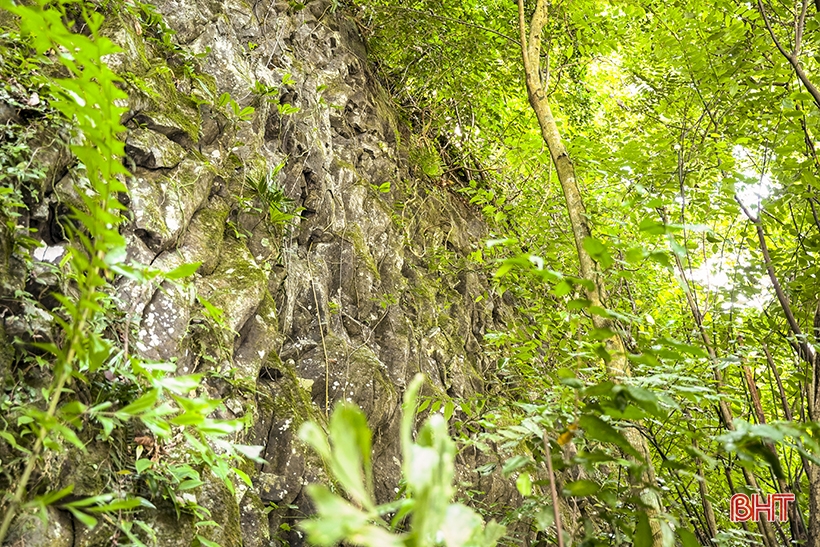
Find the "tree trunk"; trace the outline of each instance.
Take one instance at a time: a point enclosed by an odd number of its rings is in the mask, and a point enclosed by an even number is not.
[[[696,458],[697,469],[699,477],[698,484],[702,507],[708,530],[710,542],[716,537],[718,532],[716,520],[712,505],[708,498],[708,487],[702,461],[700,457]],[[697,441],[693,438],[693,445],[695,449],[698,449]]]
[[[584,204],[578,188],[573,164],[566,151],[545,93],[546,82],[542,82],[539,68],[541,34],[547,19],[547,7],[544,0],[538,0],[529,28],[528,38],[523,0],[518,0],[519,24],[522,55],[529,101],[537,117],[543,138],[547,146],[562,188],[579,259],[581,277],[592,282],[592,288],[587,288],[586,295],[592,306],[601,307],[605,296],[599,277],[598,266],[584,247],[584,242],[591,234],[586,220]],[[613,381],[630,376],[631,372],[623,340],[616,334],[606,340],[606,348],[611,357],[607,365],[607,373]],[[660,498],[656,492],[647,488],[639,494],[646,505],[653,533],[652,547],[661,547],[663,543],[661,514],[663,510]],[[636,428],[627,428],[624,435],[632,447],[642,454],[646,462],[645,470],[641,479],[644,484],[655,484],[655,476],[646,440]],[[592,320],[594,327],[600,329],[610,327],[610,320],[593,313]]]

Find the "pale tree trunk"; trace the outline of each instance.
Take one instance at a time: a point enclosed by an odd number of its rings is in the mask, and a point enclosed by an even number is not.
[[[523,0],[518,0],[519,25],[522,55],[529,101],[537,117],[543,138],[546,144],[555,167],[565,200],[579,260],[581,277],[593,282],[592,288],[586,289],[586,295],[592,306],[601,307],[605,295],[601,284],[597,265],[583,245],[590,232],[586,219],[583,201],[577,185],[574,167],[563,144],[545,92],[546,83],[541,80],[540,69],[541,34],[547,19],[547,8],[545,0],[538,0],[529,28],[528,38]],[[623,340],[616,334],[606,340],[606,348],[611,357],[607,365],[607,373],[613,381],[632,375]],[[648,507],[647,512],[653,532],[653,542],[651,547],[662,547],[663,528],[669,529],[660,518],[663,510],[660,498],[654,490],[642,489],[641,498]],[[630,445],[642,455],[646,462],[645,470],[640,480],[646,484],[655,484],[655,476],[646,440],[636,428],[627,428],[624,433]],[[592,313],[592,321],[595,328],[601,329],[610,327],[610,320]]]

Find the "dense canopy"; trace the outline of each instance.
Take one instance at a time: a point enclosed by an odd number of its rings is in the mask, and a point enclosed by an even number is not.
[[[765,546],[794,541],[820,545],[820,481],[816,461],[817,338],[820,334],[816,254],[819,239],[817,137],[820,109],[817,5],[759,0],[755,2],[523,2],[495,2],[368,2],[358,11],[382,75],[405,106],[424,142],[439,150],[451,180],[493,220],[498,240],[483,256],[503,260],[496,272],[499,288],[514,293],[526,317],[515,328],[495,334],[502,369],[515,370],[516,383],[502,388],[507,396],[528,405],[512,405],[505,420],[544,420],[562,445],[576,443],[576,461],[591,475],[573,484],[584,494],[583,516],[610,519],[612,528],[585,527],[587,535],[606,545],[631,532],[626,502],[639,477],[660,494],[661,506],[636,509],[675,527],[684,544],[746,544],[754,533]],[[624,434],[634,449],[650,451],[650,462],[643,475],[612,473],[611,462],[598,469],[596,441],[616,441],[590,423],[601,418],[633,421],[641,435]],[[729,523],[729,498],[736,492],[793,492],[797,499],[787,523]],[[619,359],[611,338],[621,341],[630,363],[621,370],[611,365]],[[567,175],[578,182],[582,204],[567,195]],[[536,111],[549,104],[555,126],[541,133],[549,118]],[[566,156],[549,141],[549,133],[562,137]],[[522,38],[529,67],[528,79],[522,61]],[[580,425],[585,439],[568,440]],[[586,222],[580,241],[573,232]],[[624,386],[612,387],[632,370]]]

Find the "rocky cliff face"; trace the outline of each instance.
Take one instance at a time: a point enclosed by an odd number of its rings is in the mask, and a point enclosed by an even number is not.
[[[400,473],[397,425],[403,388],[417,371],[428,375],[427,396],[465,397],[481,391],[489,364],[480,350],[484,332],[499,327],[500,316],[481,271],[470,267],[467,257],[481,245],[487,233],[479,215],[453,194],[430,181],[414,178],[408,157],[411,138],[368,69],[366,51],[354,23],[323,1],[312,1],[302,8],[293,3],[189,0],[159,0],[154,3],[170,29],[126,13],[108,15],[107,32],[124,50],[107,60],[125,80],[130,95],[126,142],[130,193],[126,229],[131,257],[167,271],[185,262],[201,262],[192,289],[117,282],[124,327],[121,338],[144,357],[161,360],[176,359],[179,371],[207,373],[209,394],[225,399],[224,417],[250,417],[245,442],[264,445],[265,464],[249,471],[254,487],[239,486],[235,497],[210,482],[195,492],[222,528],[213,538],[224,546],[301,545],[300,534],[283,525],[312,512],[302,487],[323,474],[295,438],[295,428],[306,418],[322,418],[336,400],[352,400],[365,410],[374,433],[377,497],[383,502],[393,497]],[[21,221],[36,229],[47,248],[36,251],[35,269],[59,262],[65,244],[59,235],[59,220],[74,197],[70,157],[55,144],[38,150],[38,159],[48,167],[41,200]],[[50,530],[18,526],[17,536],[25,544],[39,544],[50,534],[73,546],[110,545],[110,535],[73,525],[69,516],[54,512]],[[177,521],[171,511],[152,520],[160,545],[190,545],[195,532],[190,518]],[[62,482],[73,481],[93,495],[100,482],[88,479],[94,458],[104,458],[92,449],[87,461],[66,462]],[[7,336],[24,334],[39,318],[18,313],[3,318]],[[21,284],[24,268],[5,252],[4,276]],[[492,500],[509,495],[498,483],[478,485]],[[464,454],[461,472],[464,479],[490,481],[470,473],[476,462]],[[218,323],[204,312],[203,300],[225,312]]]

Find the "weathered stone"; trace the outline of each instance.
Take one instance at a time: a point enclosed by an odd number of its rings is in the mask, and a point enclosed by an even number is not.
[[[163,168],[168,169],[178,166],[186,154],[183,148],[170,140],[163,134],[141,128],[130,130],[126,139],[125,148],[126,155],[138,166],[153,169]]]
[[[234,355],[234,363],[238,370],[237,376],[254,384],[258,378],[261,368],[272,352],[276,350],[281,342],[278,330],[277,312],[274,299],[266,292],[262,301],[251,318],[246,322],[240,337],[241,342]]]
[[[155,292],[153,297],[142,313],[142,319],[135,346],[145,357],[158,360],[169,360],[173,357],[180,355],[181,342],[186,335],[186,331],[195,298],[193,292],[189,289],[179,285],[166,282]]]
[[[294,483],[294,477],[283,476],[271,473],[261,472],[255,478],[255,488],[258,493],[261,500],[265,502],[272,502],[278,504],[286,504],[291,503],[299,492],[301,484]]]
[[[36,515],[26,512],[19,515],[12,524],[4,545],[10,547],[73,547],[73,525],[70,515],[53,507],[46,508],[47,516],[46,524]]]
[[[25,342],[50,342],[53,338],[53,318],[50,313],[31,304],[24,304],[23,309],[24,313],[20,315],[11,316],[5,319],[5,329],[6,335],[10,338],[18,338]]]
[[[240,504],[240,516],[243,547],[269,547],[271,536],[265,509],[265,505],[259,496],[252,490],[248,490],[244,495]]]
[[[208,165],[189,159],[184,159],[176,169],[169,173],[139,169],[135,170],[135,177],[128,182],[131,198],[131,208],[134,214],[134,233],[152,250],[157,253],[170,248],[178,242],[194,214],[199,209],[209,193],[214,174]]]
[[[223,547],[243,547],[239,505],[235,496],[231,493],[223,482],[215,477],[210,477],[198,491],[197,495],[199,503],[209,511],[213,520],[220,525],[216,527],[200,528],[198,533]]]
[[[198,281],[197,286],[198,293],[209,300],[212,304],[223,310],[226,325],[232,332],[238,332],[258,307],[266,291],[267,279],[263,271],[242,242],[232,238],[225,240],[219,264],[213,274]]]

